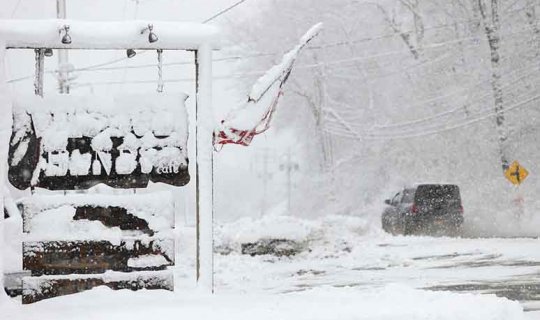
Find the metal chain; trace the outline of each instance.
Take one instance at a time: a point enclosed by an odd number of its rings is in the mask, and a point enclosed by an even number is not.
[[[158,56],[158,81],[157,92],[162,94],[164,86],[163,74],[162,55],[163,51],[162,49],[158,49],[157,52]]]
[[[39,96],[43,97],[43,86],[44,64],[44,49],[35,49],[35,73],[34,84],[35,94]]]

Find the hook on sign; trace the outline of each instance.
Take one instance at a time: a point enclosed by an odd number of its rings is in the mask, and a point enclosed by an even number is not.
[[[158,49],[157,51],[158,65],[158,81],[157,92],[162,94],[164,86],[163,73],[163,68],[162,57],[163,51],[162,49]]]

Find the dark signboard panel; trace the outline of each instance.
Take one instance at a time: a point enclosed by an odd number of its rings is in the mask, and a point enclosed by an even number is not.
[[[174,257],[162,248],[173,248],[172,240],[157,239],[148,241],[135,240],[127,241],[122,241],[118,244],[114,244],[108,241],[57,241],[23,242],[23,269],[31,271],[33,276],[48,275],[87,274],[103,273],[109,270],[126,272],[152,270],[162,270],[169,266],[174,265]],[[150,255],[155,260],[159,256],[158,265],[132,265],[129,261]]]
[[[183,186],[189,182],[188,161],[186,148],[187,140],[187,121],[185,113],[174,111],[151,105],[161,102],[166,105],[175,102],[174,109],[183,109],[184,96],[179,98],[164,100],[157,96],[155,100],[145,99],[137,105],[138,101],[133,98],[126,101],[134,104],[133,110],[126,108],[92,110],[88,101],[69,97],[51,101],[41,100],[37,106],[35,101],[18,102],[14,111],[14,120],[9,152],[9,180],[14,187],[23,190],[33,186],[53,190],[67,190],[86,189],[100,183],[116,188],[145,188],[150,181],[164,183],[175,186]],[[61,108],[57,111],[51,105],[59,102],[64,103],[82,104],[83,107]]]

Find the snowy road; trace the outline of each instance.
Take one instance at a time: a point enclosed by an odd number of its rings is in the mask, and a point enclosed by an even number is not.
[[[321,286],[366,288],[381,287],[390,283],[397,283],[424,289],[444,291],[491,293],[513,300],[520,301],[526,311],[532,311],[537,316],[540,309],[540,240],[536,238],[497,239],[464,239],[417,237],[392,237],[385,234],[378,234],[374,236],[340,239],[333,243],[324,242],[324,247],[311,246],[311,252],[305,252],[294,258],[252,257],[235,254],[217,257],[216,273],[218,291],[237,290],[256,290],[276,292],[293,292]]]

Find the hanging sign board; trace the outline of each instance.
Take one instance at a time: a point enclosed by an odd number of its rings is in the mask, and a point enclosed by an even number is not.
[[[529,173],[524,167],[520,165],[518,161],[514,161],[508,168],[505,172],[505,176],[511,183],[515,185],[519,185],[528,177]]]
[[[63,190],[86,189],[100,183],[116,188],[145,188],[149,181],[160,182],[176,186],[183,186],[189,182],[187,149],[188,123],[184,103],[186,95],[140,94],[108,97],[58,95],[44,98],[33,96],[17,98],[14,105],[13,118],[13,128],[9,151],[9,181],[15,187],[22,190],[31,187],[39,187],[51,190]]]

